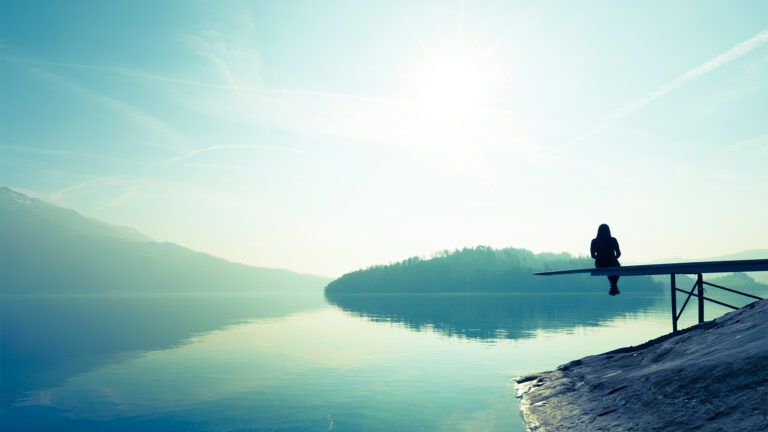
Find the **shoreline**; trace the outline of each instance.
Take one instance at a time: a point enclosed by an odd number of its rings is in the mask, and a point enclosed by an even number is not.
[[[554,370],[519,377],[515,380],[521,414],[529,431],[543,432],[642,431],[741,431],[768,430],[768,299],[756,302],[712,320],[682,330],[675,334],[670,333],[636,346],[627,347],[569,362]]]

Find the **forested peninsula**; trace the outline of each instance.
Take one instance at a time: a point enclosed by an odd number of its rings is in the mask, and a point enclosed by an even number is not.
[[[485,246],[449,251],[443,251],[428,259],[414,257],[388,265],[378,265],[346,274],[328,284],[325,291],[328,295],[351,294],[466,293],[599,292],[608,290],[608,283],[605,278],[586,275],[573,275],[566,277],[547,277],[535,276],[534,272],[572,268],[586,268],[594,266],[593,260],[587,257],[575,257],[567,253],[535,253],[524,249],[510,248],[496,249]],[[664,286],[648,277],[622,278],[619,284],[620,288],[635,291],[657,292]]]

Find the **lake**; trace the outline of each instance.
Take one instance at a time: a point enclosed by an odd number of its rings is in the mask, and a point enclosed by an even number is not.
[[[2,403],[0,420],[3,430],[154,431],[491,431],[524,431],[512,378],[553,367],[580,357],[646,341],[671,331],[669,301],[664,291],[654,295],[625,293],[615,298],[596,294],[348,296],[326,298],[321,295],[166,295],[2,297]],[[682,325],[695,322],[695,302],[690,301]],[[708,319],[721,314],[726,310],[706,304]]]

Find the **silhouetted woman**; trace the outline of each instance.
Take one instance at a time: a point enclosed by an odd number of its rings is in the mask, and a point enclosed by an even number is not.
[[[596,267],[615,267],[620,266],[618,259],[621,255],[618,242],[615,238],[611,236],[610,229],[607,224],[601,224],[598,229],[596,238],[591,241],[591,255],[595,262]],[[610,283],[610,289],[609,294],[613,296],[620,294],[617,284],[620,276],[607,276]]]

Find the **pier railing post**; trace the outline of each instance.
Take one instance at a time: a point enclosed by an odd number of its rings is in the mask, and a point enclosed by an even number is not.
[[[677,317],[676,294],[676,276],[673,272],[671,275],[671,299],[672,319],[672,323],[673,333],[677,333]]]
[[[698,323],[704,323],[704,305],[703,282],[703,278],[701,273],[697,273],[697,284],[698,306]]]

